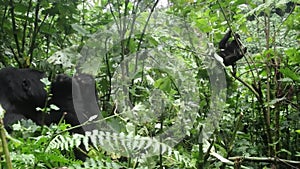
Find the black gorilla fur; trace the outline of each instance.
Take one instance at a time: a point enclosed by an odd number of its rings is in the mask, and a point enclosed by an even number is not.
[[[223,59],[223,62],[225,66],[230,66],[230,65],[234,66],[236,62],[237,61],[241,59],[247,51],[247,48],[242,46],[241,41],[240,43],[240,38],[238,34],[235,34],[234,39],[231,41],[229,41],[232,32],[230,29],[225,35],[221,41],[219,43],[219,49],[220,49],[218,53]]]
[[[0,70],[0,103],[6,111],[4,119],[5,128],[9,129],[9,125],[21,119],[30,119],[40,125],[44,124],[48,125],[52,123],[58,123],[63,116],[65,121],[73,126],[79,125],[81,124],[77,116],[78,115],[87,118],[83,120],[87,120],[89,116],[97,114],[98,110],[96,97],[97,97],[95,90],[95,82],[92,76],[85,74],[80,74],[72,78],[66,75],[61,74],[57,76],[55,80],[51,85],[51,98],[48,102],[48,105],[53,104],[60,108],[59,110],[53,110],[48,114],[37,111],[36,107],[42,108],[46,106],[47,94],[44,88],[46,86],[39,80],[45,77],[44,73],[36,70],[30,69],[4,68]],[[85,159],[85,155],[79,151],[75,150],[75,154],[77,158],[83,160]],[[84,134],[84,130],[83,127],[79,127],[72,130],[71,132]],[[73,100],[74,94],[76,95]]]
[[[41,119],[40,113],[36,111],[36,107],[44,107],[46,102],[47,93],[44,89],[44,84],[39,80],[44,77],[43,73],[35,70],[29,69],[4,68],[0,72],[0,103],[7,113],[5,115],[4,119],[4,123],[6,127],[10,124],[18,120],[25,118],[31,119],[37,123],[41,125]]]

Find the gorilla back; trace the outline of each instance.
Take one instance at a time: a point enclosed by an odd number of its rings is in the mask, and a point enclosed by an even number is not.
[[[84,74],[80,74],[74,77],[73,78],[62,74],[57,76],[54,82],[52,82],[50,90],[52,95],[47,105],[47,93],[44,88],[45,86],[40,80],[45,77],[44,73],[36,70],[29,69],[3,68],[0,72],[0,103],[6,111],[4,118],[4,122],[6,129],[9,129],[9,125],[21,119],[30,119],[40,125],[49,125],[52,123],[58,123],[63,116],[65,121],[72,126],[76,126],[81,124],[78,118],[79,117],[81,121],[89,119],[80,116],[89,116],[94,115],[99,112],[97,105],[96,96],[93,100],[92,94],[96,94],[95,89],[95,82],[92,76]],[[53,104],[59,107],[59,110],[52,110],[48,113],[39,112],[35,109],[38,107],[42,108],[51,104]],[[83,127],[78,127],[70,131],[76,133],[84,134]],[[78,159],[84,159],[84,154],[75,151],[75,154]]]
[[[94,116],[97,111],[98,113],[97,101],[95,100],[96,96],[95,87],[95,82],[91,75],[84,74],[80,74],[74,77],[73,78],[63,74],[59,74],[51,85],[50,91],[51,93],[51,97],[46,106],[47,94],[44,88],[45,86],[40,80],[45,77],[44,73],[36,70],[30,69],[4,68],[0,70],[0,103],[6,111],[4,122],[6,126],[16,121],[24,118],[31,119],[35,122],[40,125],[44,124],[49,125],[52,123],[58,123],[63,116],[67,123],[71,124],[73,126],[80,124],[76,116],[88,111],[93,113]],[[41,108],[53,104],[59,107],[59,110],[53,110],[48,114],[36,111],[37,106]],[[78,130],[77,133],[83,133],[83,130]],[[78,113],[75,112],[75,105],[77,109]],[[93,94],[95,97],[92,97]]]

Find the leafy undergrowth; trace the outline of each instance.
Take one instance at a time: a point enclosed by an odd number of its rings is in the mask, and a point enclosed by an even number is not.
[[[165,144],[161,143],[154,139],[147,137],[128,135],[123,134],[125,133],[116,134],[95,130],[84,135],[76,134],[71,135],[67,132],[63,132],[70,126],[63,123],[59,125],[43,126],[39,126],[30,120],[22,120],[12,126],[12,131],[8,137],[10,154],[13,166],[13,168],[98,168],[111,168],[115,169],[122,168],[149,168],[149,166],[155,167],[157,164],[158,156],[153,156],[149,157],[143,156],[141,152],[146,150],[147,153],[154,153],[158,154],[161,150],[164,154],[164,165],[177,168],[195,168],[196,160],[192,160],[187,154],[181,154]],[[76,159],[74,153],[74,149],[79,147],[82,143],[89,152],[89,156],[84,162]],[[120,155],[125,153],[135,154],[143,158],[129,158],[123,157]],[[1,166],[6,166],[5,160],[1,160]],[[130,149],[132,152],[126,152]],[[120,153],[111,153],[115,151]],[[104,151],[108,149],[112,151]],[[120,150],[124,150],[124,152],[120,152]],[[113,142],[116,144],[109,144]]]

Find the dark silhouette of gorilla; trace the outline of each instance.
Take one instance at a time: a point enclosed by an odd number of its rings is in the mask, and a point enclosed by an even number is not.
[[[232,32],[230,29],[225,35],[221,41],[219,43],[219,49],[220,49],[218,53],[223,59],[223,62],[225,66],[230,66],[230,65],[234,66],[236,62],[237,61],[241,59],[247,51],[247,48],[243,46],[240,40],[240,36],[237,34],[234,35],[234,39],[231,41],[229,41]]]
[[[97,96],[95,88],[95,82],[92,76],[85,74],[80,74],[73,77],[73,78],[63,74],[57,75],[56,79],[52,82],[50,90],[51,98],[47,103],[47,94],[44,88],[46,86],[39,80],[45,77],[45,73],[35,70],[29,69],[4,68],[0,70],[0,103],[6,111],[4,118],[5,127],[9,130],[9,126],[19,120],[24,119],[30,119],[40,125],[49,125],[52,123],[57,123],[64,117],[65,122],[74,126],[79,125],[93,115],[97,115],[99,111],[96,100]],[[37,106],[41,108],[53,104],[60,108],[59,110],[51,110],[50,113],[44,113],[36,110]],[[75,150],[75,154],[76,158],[83,160],[86,158],[85,154],[79,151]],[[70,130],[72,131],[70,132],[84,134],[84,126]],[[89,128],[90,130],[93,126],[91,124]]]
[[[6,111],[4,119],[4,123],[6,127],[12,123],[18,120],[23,119],[31,119],[37,123],[41,125],[41,113],[36,111],[36,107],[44,107],[46,102],[47,93],[44,89],[44,84],[39,80],[44,77],[44,73],[35,70],[29,69],[4,68],[0,72],[0,103]]]
[[[56,77],[56,80],[52,83],[51,88],[52,97],[49,101],[49,105],[54,104],[61,109],[57,111],[52,111],[48,120],[45,120],[45,124],[48,125],[52,123],[58,123],[62,116],[65,111],[67,113],[64,118],[66,122],[74,126],[78,125],[88,120],[92,116],[98,114],[99,110],[96,97],[98,98],[95,88],[95,82],[92,76],[85,74],[78,74],[72,78],[63,74],[61,74]],[[72,129],[72,132],[79,133],[84,133],[83,129],[87,130],[91,130],[95,128],[93,125],[86,125],[79,128]]]

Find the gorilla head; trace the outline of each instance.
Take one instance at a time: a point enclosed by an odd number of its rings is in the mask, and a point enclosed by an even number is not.
[[[4,120],[5,127],[12,123],[23,118],[28,118],[33,119],[33,121],[41,121],[37,119],[41,117],[41,112],[37,112],[36,107],[44,107],[46,102],[47,94],[44,88],[44,84],[39,80],[44,77],[44,73],[36,70],[30,69],[3,68],[0,72],[0,103],[7,112],[5,115]],[[39,115],[39,117],[36,116]]]
[[[22,119],[30,119],[36,123],[41,125],[44,124],[49,125],[52,123],[59,123],[63,116],[64,121],[72,126],[76,126],[89,119],[89,117],[98,113],[99,111],[97,104],[95,86],[95,82],[92,76],[85,74],[79,74],[73,77],[73,78],[63,74],[57,75],[56,79],[51,83],[50,94],[50,100],[47,101],[47,92],[44,90],[45,86],[40,80],[44,77],[44,73],[36,70],[30,69],[4,68],[0,70],[0,103],[6,111],[4,118],[4,124],[7,130],[10,124]],[[43,108],[52,104],[58,106],[60,110],[52,110],[48,113],[39,112],[35,109],[38,107]],[[82,126],[70,130],[72,131],[70,132],[84,134],[84,130]],[[85,160],[85,156],[82,152],[75,150],[75,156],[79,159]],[[83,145],[79,146],[83,149]],[[92,124],[88,126],[91,128]]]

